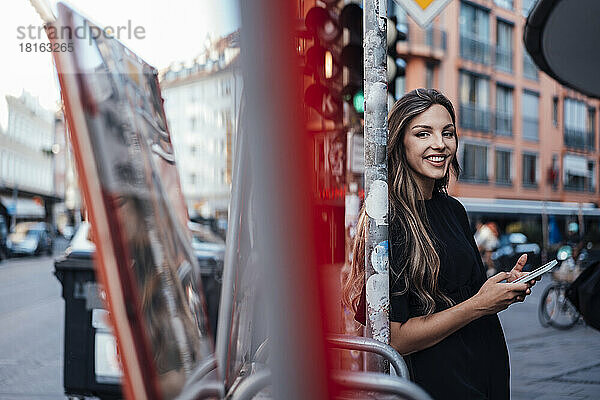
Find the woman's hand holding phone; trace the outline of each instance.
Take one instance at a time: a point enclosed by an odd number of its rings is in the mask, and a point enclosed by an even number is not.
[[[520,283],[511,284],[509,283],[528,273],[522,272],[527,260],[527,255],[523,254],[519,259],[513,269],[509,272],[501,272],[489,278],[482,286],[476,295],[471,298],[477,311],[483,315],[494,314],[505,309],[512,303],[524,301],[525,297],[531,293],[530,289],[539,278],[526,283]]]
[[[510,276],[508,277],[507,282],[510,283],[529,273],[530,272],[523,272],[522,269],[526,265],[527,259],[527,253],[520,256],[512,270],[509,272]],[[531,288],[534,284],[541,279],[541,276],[538,277],[528,282]]]
[[[471,298],[474,303],[476,311],[483,315],[494,314],[503,310],[513,303],[519,301],[523,301],[526,296],[531,293],[530,286],[528,283],[523,283],[511,284],[502,282],[510,276],[510,272],[500,272],[487,280],[482,286],[476,295]]]

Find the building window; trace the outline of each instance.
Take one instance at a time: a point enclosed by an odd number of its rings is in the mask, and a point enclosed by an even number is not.
[[[595,127],[596,111],[594,107],[589,107],[588,110],[586,127],[587,139],[587,148],[593,151],[595,150]]]
[[[585,157],[574,155],[566,154],[563,159],[563,185],[565,190],[580,191],[591,190],[591,188],[595,187],[595,178],[594,174],[595,170],[593,161],[589,162]]]
[[[491,56],[489,34],[489,15],[488,11],[466,3],[461,3],[460,18],[460,49],[461,57],[465,59],[484,64],[489,65]]]
[[[496,69],[507,72],[512,72],[512,66],[513,62],[512,57],[513,50],[512,46],[513,36],[513,27],[511,24],[498,20],[497,24],[496,49]]]
[[[434,65],[431,63],[427,63],[426,66],[426,74],[425,78],[426,84],[426,88],[434,88]]]
[[[524,139],[535,141],[538,141],[539,119],[539,99],[537,94],[524,90],[522,98],[522,135]]]
[[[553,97],[552,112],[552,119],[554,127],[558,127],[558,97],[556,96]]]
[[[496,184],[501,185],[512,185],[511,172],[511,151],[507,150],[501,150],[497,149],[495,152],[495,178]]]
[[[584,150],[593,150],[595,146],[595,134],[594,130],[595,116],[595,110],[591,109],[587,109],[586,104],[582,101],[574,100],[576,99],[565,98],[563,103],[564,105],[564,142],[567,147]]]
[[[400,77],[396,77],[394,84],[395,94],[395,99],[397,100],[404,95],[406,83],[405,76],[398,76]]]
[[[460,76],[460,126],[464,128],[485,132],[489,132],[491,127],[491,115],[489,109],[489,80],[485,77],[461,71]]]
[[[551,168],[549,172],[549,180],[551,184],[553,189],[555,190],[558,188],[559,176],[559,174],[558,155],[554,154],[552,157],[552,164]]]
[[[512,136],[513,107],[513,93],[512,89],[501,85],[498,85],[496,89],[496,120],[495,133],[499,135]]]
[[[429,47],[433,49],[439,49],[445,51],[447,46],[446,41],[447,41],[446,36],[446,32],[433,26],[433,23],[425,30],[425,44]],[[411,39],[416,40],[420,41],[419,36],[417,36]]]
[[[523,76],[531,80],[538,80],[538,69],[531,57],[527,52],[523,45]]]
[[[463,172],[460,177],[461,180],[469,182],[480,183],[488,183],[487,168],[487,151],[488,149],[486,145],[480,145],[465,143],[463,146],[463,157],[462,162],[463,168]]]
[[[494,0],[494,3],[499,6],[507,9],[512,10],[513,8],[513,0]]]
[[[522,10],[523,16],[527,17],[531,11],[537,0],[522,0]]]
[[[595,166],[595,162],[593,161],[588,161],[588,189],[591,193],[596,191],[596,179]]]
[[[534,154],[524,153],[523,156],[522,182],[524,187],[530,187],[537,186],[537,155]]]

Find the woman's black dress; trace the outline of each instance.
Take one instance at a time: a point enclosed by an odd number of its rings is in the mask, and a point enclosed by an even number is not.
[[[412,380],[426,390],[435,400],[480,399],[509,399],[509,361],[505,340],[498,316],[494,314],[477,319],[433,346],[404,357],[408,365]],[[431,200],[425,200],[428,221],[436,240],[436,247],[441,261],[439,283],[441,289],[457,304],[475,295],[486,279],[486,273],[472,235],[465,209],[456,199],[441,193],[435,193]],[[390,321],[403,323],[412,317],[423,315],[416,298],[410,293],[399,295],[393,293],[402,291],[403,283],[393,278],[394,274],[390,274]],[[391,245],[390,266],[397,272],[404,244],[398,220],[390,223],[389,237]],[[365,299],[363,294],[356,319],[364,324]],[[436,311],[446,309],[446,305],[438,304]]]

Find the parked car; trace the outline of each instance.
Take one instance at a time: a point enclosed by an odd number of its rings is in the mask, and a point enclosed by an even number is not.
[[[72,238],[75,232],[74,227],[69,225],[67,225],[63,227],[61,233],[62,235],[65,239],[70,241]]]
[[[224,263],[225,245],[224,240],[205,225],[188,221],[188,227],[192,234],[192,246],[200,266],[203,291],[205,296],[207,309],[210,325],[215,332],[216,330],[221,288],[221,281]]]
[[[6,246],[7,239],[8,235],[8,225],[7,220],[4,215],[0,214],[0,261],[8,257],[8,250]]]
[[[527,259],[527,263],[523,270],[528,271],[536,268],[541,265],[541,251],[539,245],[535,243],[529,243],[527,237],[521,233],[513,233],[500,236],[498,248],[492,254],[492,260],[497,271],[510,271],[514,266],[521,255],[526,253],[528,255]]]
[[[207,226],[188,221],[188,227],[192,234],[192,246],[199,265],[203,291],[206,302],[206,308],[212,332],[216,331],[221,288],[221,281],[224,262],[225,242]],[[90,241],[89,236],[90,224],[84,221],[79,227],[73,236],[65,254],[72,258],[90,258],[95,250],[94,244]],[[187,273],[186,276],[182,277],[182,281],[189,279]]]
[[[40,255],[44,253],[51,255],[53,254],[53,239],[49,225],[43,222],[22,222],[15,225],[14,231],[9,234],[6,245],[10,256],[19,255]]]

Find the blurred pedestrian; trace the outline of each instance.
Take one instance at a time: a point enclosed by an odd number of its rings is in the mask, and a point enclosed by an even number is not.
[[[461,203],[447,194],[447,186],[451,173],[458,176],[460,170],[456,154],[458,144],[454,108],[446,97],[433,89],[417,89],[408,93],[395,103],[389,115],[388,174],[390,205],[389,227],[390,259],[390,344],[405,357],[413,380],[422,387],[435,399],[506,399],[510,397],[508,352],[497,313],[516,301],[523,301],[533,283],[512,284],[500,283],[505,279],[510,282],[522,275],[527,256],[522,256],[511,272],[501,272],[488,280],[470,228],[466,212]],[[368,220],[363,206],[354,243],[352,269],[344,289],[344,303],[355,311],[355,318],[362,323],[366,323],[364,278],[365,236]]]
[[[492,254],[498,246],[499,242],[499,232],[497,224],[490,221],[485,223],[478,222],[476,231],[474,237],[475,242],[479,251],[486,269],[487,276],[490,277],[497,272],[492,259]]]

